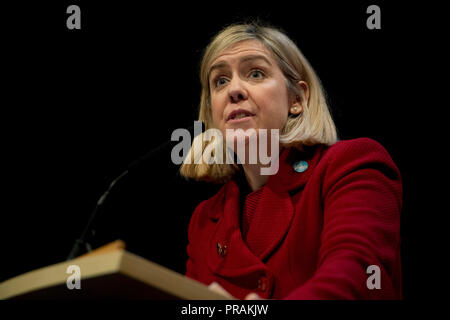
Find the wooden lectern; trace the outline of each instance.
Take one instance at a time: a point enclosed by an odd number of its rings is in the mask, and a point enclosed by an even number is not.
[[[78,258],[38,269],[15,277],[0,283],[0,299],[148,299],[228,300],[228,298],[210,290],[203,284],[155,263],[129,252],[125,251],[125,244],[121,241],[117,241]],[[68,280],[72,275],[69,266],[76,266],[80,273],[80,289],[74,288],[69,290]]]

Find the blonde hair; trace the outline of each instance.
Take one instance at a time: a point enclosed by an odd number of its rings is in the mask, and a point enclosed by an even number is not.
[[[203,122],[206,130],[213,128],[209,81],[209,71],[211,64],[221,52],[242,41],[253,40],[260,41],[271,53],[285,77],[288,91],[306,100],[304,93],[298,82],[305,81],[309,87],[309,98],[304,106],[302,114],[297,116],[290,115],[280,133],[280,145],[286,147],[294,147],[300,149],[305,145],[314,145],[318,144],[333,145],[337,140],[337,132],[327,104],[324,90],[318,77],[309,63],[293,41],[277,28],[269,26],[263,26],[256,22],[251,23],[235,24],[226,27],[216,35],[205,49],[200,68],[200,79],[202,88],[199,109],[199,120]],[[221,183],[228,180],[239,170],[239,166],[235,164],[225,164],[211,163],[206,159],[200,163],[193,163],[193,158],[197,159],[204,156],[203,152],[208,145],[221,142],[216,140],[208,141],[203,141],[203,133],[194,138],[190,151],[180,169],[181,175],[187,178]],[[210,158],[218,155],[204,155]],[[228,152],[224,148],[224,153]]]

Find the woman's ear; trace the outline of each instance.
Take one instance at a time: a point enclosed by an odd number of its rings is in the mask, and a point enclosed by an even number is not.
[[[292,102],[290,107],[289,112],[291,115],[296,115],[300,114],[303,110],[303,106],[301,102],[302,100],[299,95],[296,95],[293,102]]]
[[[304,81],[299,81],[298,83],[301,88],[302,97],[301,97],[303,100],[303,106],[306,107],[309,101],[310,92],[309,91],[309,85]]]
[[[297,115],[303,112],[304,108],[306,108],[309,100],[309,88],[308,84],[304,81],[299,81],[298,84],[300,87],[301,95],[295,95],[289,111],[290,114]]]

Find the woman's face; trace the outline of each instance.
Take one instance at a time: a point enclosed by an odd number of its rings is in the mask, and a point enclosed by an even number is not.
[[[215,128],[219,129],[225,137],[226,129],[256,129],[277,129],[281,130],[286,122],[291,104],[288,96],[285,77],[270,53],[260,41],[250,40],[238,43],[230,48],[225,50],[211,63],[209,79],[213,123]]]

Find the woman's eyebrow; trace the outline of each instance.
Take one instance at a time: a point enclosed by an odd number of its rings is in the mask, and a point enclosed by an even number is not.
[[[223,68],[227,66],[228,64],[224,62],[220,62],[215,64],[210,68],[208,75],[208,76],[211,75],[211,74],[214,70]]]
[[[241,63],[243,63],[255,60],[262,60],[268,64],[270,66],[272,66],[272,64],[265,56],[261,55],[250,55],[242,57],[239,61]],[[229,65],[226,62],[222,61],[215,64],[211,67],[209,71],[209,75],[216,69],[224,68],[225,67]]]
[[[240,59],[240,63],[242,63],[254,60],[262,60],[266,62],[269,66],[272,66],[272,64],[265,56],[261,55],[249,55]]]

